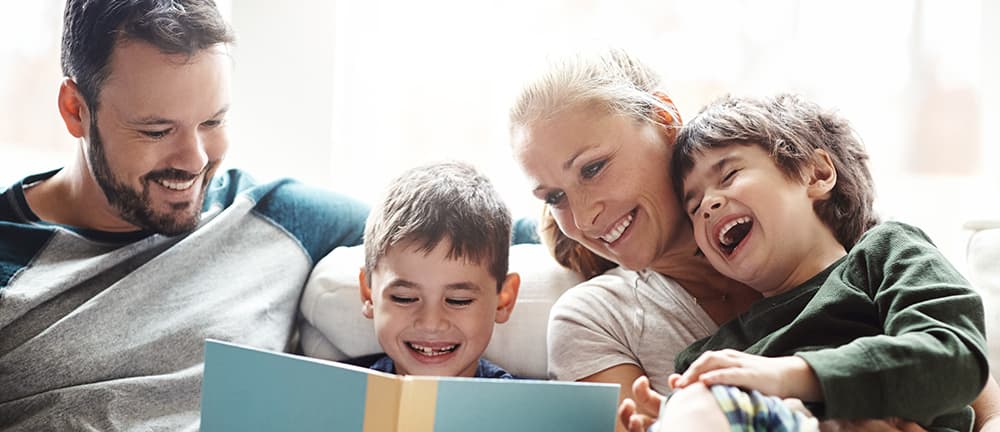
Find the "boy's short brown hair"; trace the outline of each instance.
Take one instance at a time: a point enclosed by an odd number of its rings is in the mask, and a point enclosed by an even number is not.
[[[849,250],[865,232],[879,222],[873,208],[874,186],[867,162],[868,156],[862,143],[848,121],[833,111],[825,109],[794,94],[781,94],[770,98],[743,98],[726,96],[709,104],[694,118],[683,127],[677,138],[671,162],[671,176],[678,198],[683,197],[683,180],[693,168],[695,156],[706,149],[721,148],[736,144],[760,146],[768,152],[778,167],[788,178],[799,181],[809,165],[816,150],[824,150],[830,155],[837,173],[837,179],[828,199],[816,202],[814,208],[820,219],[833,230],[836,239]]]
[[[369,213],[364,234],[365,272],[370,284],[372,275],[380,260],[392,247],[416,245],[421,251],[431,252],[443,239],[450,242],[449,258],[463,258],[469,261],[487,264],[491,274],[497,281],[498,293],[508,273],[512,220],[509,210],[487,177],[468,164],[457,162],[441,162],[409,169],[393,180],[387,189],[383,201]]]

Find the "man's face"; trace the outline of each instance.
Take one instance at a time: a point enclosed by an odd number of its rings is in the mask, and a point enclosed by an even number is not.
[[[230,60],[225,46],[219,45],[204,50],[189,58],[183,55],[166,55],[153,46],[143,42],[124,41],[117,44],[110,60],[110,74],[100,92],[97,115],[90,118],[86,153],[91,172],[115,213],[129,225],[173,236],[194,229],[199,222],[206,188],[228,149],[225,120],[230,101]]]

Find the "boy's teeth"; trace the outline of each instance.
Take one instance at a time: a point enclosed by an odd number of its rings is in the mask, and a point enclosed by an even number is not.
[[[431,356],[437,356],[446,354],[451,352],[455,350],[458,345],[451,345],[437,349],[416,344],[412,343],[407,343],[411,348],[419,352],[424,355]]]
[[[727,235],[731,229],[740,224],[744,223],[748,223],[751,221],[749,217],[745,216],[740,218],[735,219],[729,222],[720,230],[718,238],[720,243],[725,246],[730,246],[733,240],[727,236]]]
[[[615,227],[608,233],[600,237],[603,240],[608,243],[612,243],[618,239],[622,234],[630,225],[634,217],[632,213],[630,213],[623,219],[622,219],[621,223]]]
[[[169,189],[176,190],[185,190],[191,187],[197,179],[197,177],[187,181],[181,182],[179,181],[157,180],[157,184],[158,183],[165,187]]]

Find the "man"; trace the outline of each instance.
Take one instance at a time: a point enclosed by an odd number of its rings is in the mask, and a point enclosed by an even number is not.
[[[67,0],[62,49],[63,78],[57,104],[68,132],[79,140],[75,156],[64,168],[27,177],[0,194],[0,430],[142,429],[197,430],[205,338],[216,338],[273,350],[293,349],[293,330],[299,296],[313,264],[336,246],[360,244],[367,208],[356,201],[289,181],[257,185],[239,170],[217,171],[228,147],[226,133],[233,35],[211,0]]]

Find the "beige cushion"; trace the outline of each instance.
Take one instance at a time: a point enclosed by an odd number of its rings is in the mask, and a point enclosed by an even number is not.
[[[306,355],[333,360],[341,360],[382,352],[375,336],[372,322],[362,316],[357,275],[364,262],[363,246],[336,249],[318,263],[307,284],[300,306],[305,320],[300,329],[303,350]],[[547,378],[546,355],[546,332],[549,309],[561,293],[582,281],[578,275],[559,266],[547,253],[543,246],[536,244],[513,245],[510,252],[510,271],[519,273],[522,281],[517,302],[510,321],[496,326],[485,357],[517,376],[540,379]]]

